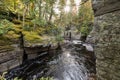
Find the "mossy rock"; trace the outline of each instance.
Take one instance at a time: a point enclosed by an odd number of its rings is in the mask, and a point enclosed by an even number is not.
[[[20,36],[13,31],[10,31],[4,36],[10,39],[18,39],[19,37]]]
[[[36,30],[35,30],[39,35],[43,35],[45,31],[45,29],[43,28],[36,28]]]
[[[22,26],[20,25],[14,25],[13,28],[13,32],[14,30],[16,34],[20,32],[21,30],[22,32]]]
[[[24,27],[28,26],[33,27],[34,25],[31,21],[27,21],[26,23],[25,21],[25,26]]]
[[[23,31],[25,41],[31,42],[35,43],[33,42],[37,43],[35,42],[41,42],[42,40],[41,36],[39,36],[37,32],[33,32]]]
[[[13,44],[12,43],[11,41],[6,38],[0,38],[0,46],[9,45]]]
[[[13,49],[15,48],[9,45],[4,45],[6,46],[0,46],[0,52],[9,51],[15,50]]]
[[[22,21],[15,19],[11,21],[15,24],[22,24]]]

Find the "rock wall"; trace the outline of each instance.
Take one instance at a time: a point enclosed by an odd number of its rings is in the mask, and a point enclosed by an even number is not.
[[[16,45],[9,45],[5,46],[7,45],[3,45],[1,46],[0,44],[0,73],[4,72],[10,69],[15,68],[15,67],[20,65],[21,63],[22,65],[22,61],[26,59],[23,58],[29,59],[33,59],[41,55],[45,55],[42,53],[47,52],[48,52],[49,55],[49,52],[52,52],[58,48],[60,46],[57,44],[53,44],[49,45],[51,44],[42,45],[44,44],[40,45],[35,45],[35,44],[30,46],[26,46],[24,47],[25,51],[25,53],[27,56],[28,57],[24,57],[25,55],[24,54],[24,50],[19,48],[18,44],[14,44]]]
[[[120,0],[93,0],[93,9],[95,13],[95,18],[94,27],[90,35],[93,37],[91,39],[90,42],[95,43],[95,47],[96,61],[97,80],[120,80]]]
[[[96,43],[95,51],[97,59],[96,64],[97,69],[97,73],[99,80],[120,80],[120,74],[119,76],[120,72],[120,17],[119,19],[120,15],[120,11],[117,11],[112,13],[101,15],[103,16],[96,17],[96,22],[96,26],[100,27],[100,32],[99,30]]]
[[[17,47],[14,46],[13,49],[3,48],[5,49],[0,49],[0,73],[1,73],[8,70],[13,68],[21,64],[22,64],[22,59],[23,51]]]

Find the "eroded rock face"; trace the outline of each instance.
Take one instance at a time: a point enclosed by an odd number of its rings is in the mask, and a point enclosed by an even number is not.
[[[120,0],[103,0],[103,3],[102,0],[94,0],[93,3],[93,7],[95,14],[95,18],[94,27],[91,33],[92,39],[91,37],[91,42],[94,43],[96,43],[95,49],[95,53],[97,58],[96,60],[96,64],[97,74],[98,80],[120,80],[120,9],[119,11],[120,7]]]
[[[100,31],[98,33],[97,40],[96,38],[97,42],[97,46],[95,47],[95,51],[97,59],[96,63],[97,65],[96,64],[97,69],[97,73],[99,80],[119,80],[120,78],[120,74],[119,76],[120,72],[120,17],[119,19],[120,15],[120,11],[115,11],[117,12],[101,15],[103,16],[96,17],[96,24],[100,27]]]
[[[23,51],[17,47],[14,47],[14,50],[6,49],[0,50],[0,73],[4,72],[17,66],[21,64],[22,64],[22,59]]]
[[[92,0],[93,8],[95,15],[95,16],[99,16],[104,14],[113,12],[119,10],[120,10],[120,0]]]

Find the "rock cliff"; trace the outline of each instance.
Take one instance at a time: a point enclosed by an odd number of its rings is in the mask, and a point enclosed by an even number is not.
[[[90,35],[93,37],[90,39],[90,43],[91,42],[95,44],[95,48],[93,49],[95,49],[96,59],[96,64],[97,76],[98,80],[120,80],[120,74],[119,76],[120,72],[120,0],[93,0],[93,8],[95,17],[94,26],[94,27]]]
[[[22,63],[22,59],[23,51],[15,45],[9,46],[11,45],[6,45],[8,46],[2,46],[0,49],[0,73],[1,73],[15,67],[21,64]]]

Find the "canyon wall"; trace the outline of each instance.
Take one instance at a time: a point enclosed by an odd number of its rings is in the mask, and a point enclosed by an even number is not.
[[[94,13],[95,16],[94,27],[91,33],[90,32],[91,38],[89,41],[95,44],[95,48],[94,46],[96,57],[96,66],[97,76],[97,80],[120,80],[120,0],[94,0],[92,1]]]
[[[7,46],[9,45],[5,46],[2,46],[0,49],[0,73],[4,72],[19,65],[23,63],[22,62],[23,50],[22,50],[18,47],[16,45],[10,46],[11,45]]]

